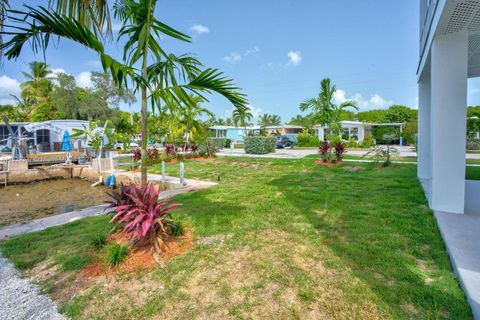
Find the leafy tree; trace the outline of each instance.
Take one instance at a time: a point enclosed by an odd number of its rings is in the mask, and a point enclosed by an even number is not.
[[[390,123],[403,123],[411,120],[415,120],[418,118],[417,111],[402,105],[392,105],[387,109],[385,117],[386,121]]]
[[[341,135],[341,114],[348,108],[352,108],[358,111],[357,103],[354,101],[346,101],[338,105],[333,102],[333,98],[336,91],[336,86],[331,84],[330,78],[326,78],[321,81],[321,89],[317,97],[308,99],[300,104],[300,110],[303,111],[312,110],[316,119],[318,120],[319,124],[328,126],[331,132],[335,132],[339,135]]]
[[[306,128],[314,128],[312,127],[316,124],[315,122],[315,118],[313,113],[310,113],[310,114],[303,116],[305,115],[298,115],[292,118],[288,123],[288,124],[293,125],[297,125],[302,126]]]
[[[137,100],[132,90],[124,87],[119,87],[115,84],[111,78],[110,74],[105,72],[100,72],[93,71],[91,74],[91,80],[93,84],[93,92],[97,93],[111,106],[117,107],[121,101],[130,105],[136,102]]]
[[[17,106],[9,105],[0,105],[0,115],[2,115],[6,116],[9,121],[14,122],[19,122],[26,121],[28,120],[28,116],[22,109]]]

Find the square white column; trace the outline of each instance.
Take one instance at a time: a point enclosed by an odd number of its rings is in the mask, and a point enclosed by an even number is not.
[[[418,126],[417,149],[417,157],[418,161],[417,174],[418,178],[424,183],[424,188],[429,189],[425,184],[429,184],[431,178],[430,143],[431,143],[430,139],[431,133],[430,134],[431,111],[431,86],[430,69],[428,65],[422,75],[418,84]]]
[[[465,174],[466,132],[466,120],[468,61],[468,34],[465,30],[458,33],[438,37],[434,39],[431,52],[431,170],[431,207],[436,210],[454,213],[464,213],[465,203]]]
[[[325,130],[323,126],[322,127],[318,127],[317,130],[317,134],[318,138],[320,141],[324,141],[325,137],[324,136],[324,130]]]

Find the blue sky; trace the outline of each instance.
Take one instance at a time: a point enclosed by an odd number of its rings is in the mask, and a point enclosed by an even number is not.
[[[165,50],[176,53],[194,53],[207,66],[221,69],[238,84],[249,97],[249,101],[255,114],[268,112],[280,115],[284,121],[299,113],[298,105],[302,100],[317,95],[320,79],[329,76],[338,87],[337,100],[356,99],[362,110],[387,107],[393,103],[417,107],[416,69],[418,56],[418,1],[352,0],[320,1],[316,0],[238,1],[212,0],[159,0],[157,8],[157,17],[162,21],[193,36],[192,44],[183,43],[167,38],[161,42]],[[49,49],[46,58],[52,69],[61,69],[76,76],[80,85],[88,85],[88,71],[100,69],[96,55],[71,42],[63,41],[58,45]],[[0,103],[8,101],[8,94],[18,92],[17,84],[24,80],[20,72],[27,70],[29,61],[43,58],[42,54],[36,57],[26,49],[18,61],[6,61],[0,73]],[[212,95],[210,101],[206,106],[220,117],[228,115],[232,107],[225,99]],[[480,104],[480,82],[472,79],[469,83],[469,104]],[[107,45],[108,52],[117,57],[122,55],[122,45],[115,41]],[[32,5],[46,2],[42,1],[27,1]]]

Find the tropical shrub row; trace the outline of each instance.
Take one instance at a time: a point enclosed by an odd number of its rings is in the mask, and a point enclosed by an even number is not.
[[[269,137],[259,136],[249,136],[244,138],[244,149],[247,154],[265,154],[275,152],[276,144],[276,138],[268,136]]]

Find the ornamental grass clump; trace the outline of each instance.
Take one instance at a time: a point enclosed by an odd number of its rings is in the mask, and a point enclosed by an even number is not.
[[[150,183],[143,187],[139,187],[132,183],[126,186],[121,186],[119,191],[110,193],[112,200],[108,201],[109,207],[116,209],[110,222],[121,226],[124,234],[134,242],[147,241],[151,243],[155,260],[162,265],[159,254],[165,250],[165,238],[171,235],[171,230],[175,228],[174,222],[170,213],[170,210],[179,205],[178,203],[170,203],[170,199],[159,199],[159,192],[157,188],[154,184]]]

